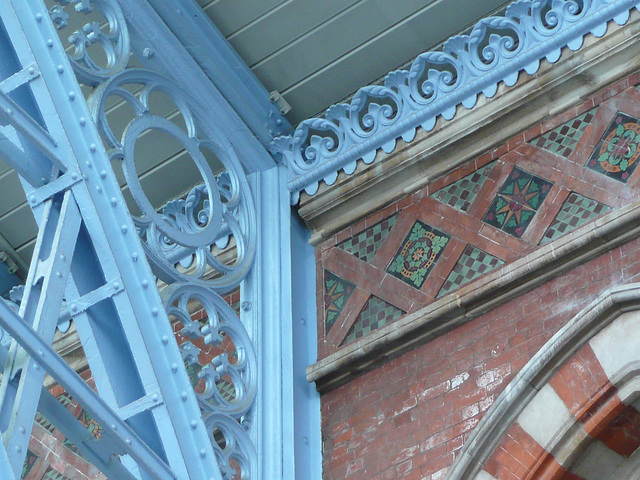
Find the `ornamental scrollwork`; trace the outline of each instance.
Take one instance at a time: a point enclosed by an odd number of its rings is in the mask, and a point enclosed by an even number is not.
[[[302,190],[313,196],[317,190],[319,181],[334,184],[340,170],[352,174],[359,159],[371,164],[379,147],[388,153],[392,151],[398,137],[411,142],[418,126],[428,131],[434,128],[438,115],[447,120],[453,119],[458,107],[473,108],[480,93],[489,98],[494,96],[500,83],[515,85],[521,70],[533,75],[545,57],[551,64],[559,59],[562,47],[567,46],[573,51],[581,47],[585,34],[604,35],[609,20],[622,24],[629,18],[629,10],[638,4],[637,0],[522,0],[512,3],[502,17],[491,17],[480,20],[468,34],[450,37],[441,50],[423,53],[415,59],[409,69],[391,72],[382,85],[364,87],[355,94],[350,104],[338,104],[329,108],[324,118],[313,118],[301,122],[292,135],[278,137],[272,142],[271,153],[284,159],[290,171],[289,189],[292,193],[292,202],[296,203]]]
[[[130,40],[125,19],[117,2],[106,0],[55,0],[56,4],[48,10],[54,24],[59,31],[64,43],[65,35],[69,49],[68,56],[79,81],[89,86],[96,86],[126,68],[130,59]]]
[[[211,359],[200,368],[199,357],[203,354],[190,340],[181,345],[182,356],[188,371],[193,365],[199,368],[192,383],[203,415],[203,419],[221,470],[223,478],[231,480],[240,470],[242,478],[255,478],[257,458],[255,448],[248,434],[251,424],[251,418],[257,390],[257,362],[254,347],[239,317],[223,299],[214,292],[202,286],[185,284],[175,284],[164,290],[165,307],[169,316],[182,323],[181,335],[195,341],[200,340],[213,349],[208,349]],[[203,321],[193,320],[189,310],[194,303],[202,307]]]
[[[117,75],[98,87],[88,101],[100,133],[111,148],[110,154],[113,161],[120,162],[127,186],[141,214],[133,216],[147,256],[156,276],[167,283],[190,282],[224,293],[236,287],[247,274],[254,258],[256,239],[255,210],[249,186],[241,165],[231,145],[222,138],[214,141],[201,131],[201,124],[194,111],[195,101],[176,84],[162,76],[146,70],[130,69]],[[170,137],[194,163],[202,179],[202,184],[193,188],[181,198],[172,201],[159,209],[154,206],[143,189],[138,170],[139,155],[136,155],[136,144],[150,130]],[[120,135],[110,123],[107,106],[115,101],[124,102],[135,115]],[[176,110],[171,119],[166,118],[166,112],[157,112],[158,106],[150,99],[160,93]]]

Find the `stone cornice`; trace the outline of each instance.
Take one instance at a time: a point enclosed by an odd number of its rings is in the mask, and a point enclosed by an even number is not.
[[[308,367],[307,380],[315,383],[318,390],[324,393],[337,387],[389,360],[431,340],[533,289],[581,264],[625,243],[640,235],[640,202],[635,202],[603,216],[518,260],[504,266],[486,275],[481,282],[473,282],[417,311],[379,329]]]
[[[419,128],[415,138],[409,143],[399,140],[395,150],[389,154],[379,151],[374,162],[370,164],[360,162],[352,175],[339,174],[336,182],[330,186],[323,184],[313,196],[302,195],[299,212],[312,231],[311,243],[316,245],[345,227],[370,215],[381,208],[420,189],[439,177],[502,145],[520,133],[573,106],[583,102],[602,88],[640,69],[640,14],[634,9],[629,20],[623,27],[610,22],[607,34],[600,38],[589,35],[585,38],[583,47],[575,52],[565,49],[557,63],[543,62],[538,72],[532,76],[523,74],[514,86],[508,87],[502,84],[493,98],[480,97],[476,106],[470,111],[460,107],[453,121],[438,120],[435,128],[429,133]]]

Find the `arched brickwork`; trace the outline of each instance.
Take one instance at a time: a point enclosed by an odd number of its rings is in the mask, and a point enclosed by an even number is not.
[[[611,480],[635,479],[640,467],[640,283],[609,290],[580,313],[554,336],[522,370],[491,408],[468,441],[450,471],[447,480]]]

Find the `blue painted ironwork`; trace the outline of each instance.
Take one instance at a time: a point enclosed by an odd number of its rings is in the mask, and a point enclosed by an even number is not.
[[[360,89],[349,104],[337,104],[328,109],[324,118],[309,119],[300,123],[293,135],[275,138],[270,152],[284,160],[290,171],[288,187],[292,194],[292,204],[297,203],[301,190],[314,195],[321,180],[330,185],[336,181],[338,172],[343,170],[348,176],[355,171],[357,161],[361,159],[367,164],[373,161],[379,147],[389,154],[395,148],[396,140],[401,137],[408,142],[413,139],[419,126],[428,131],[433,129],[439,116],[450,121],[454,116],[459,105],[472,109],[481,93],[490,98],[496,95],[498,84],[515,85],[521,70],[534,75],[544,57],[552,64],[559,59],[563,46],[577,51],[582,45],[584,36],[590,33],[597,37],[604,36],[609,20],[621,25],[628,21],[630,8],[639,8],[639,0],[519,0],[508,6],[504,17],[490,17],[479,21],[469,34],[449,38],[441,51],[427,52],[417,57],[409,69],[392,72],[387,76],[383,85],[368,86]]]

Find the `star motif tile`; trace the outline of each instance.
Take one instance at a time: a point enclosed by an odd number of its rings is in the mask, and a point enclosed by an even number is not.
[[[493,201],[485,215],[483,221],[516,237],[521,238],[527,228],[552,187],[553,183],[533,175],[518,168],[514,168]]]
[[[351,295],[355,289],[355,285],[341,278],[329,271],[325,270],[324,275],[325,299],[325,332],[328,333],[343,309]]]
[[[619,181],[625,183],[637,167],[640,154],[640,120],[620,112],[618,112],[598,143],[587,163],[586,167],[601,174]]]
[[[436,262],[441,255],[450,237],[444,233],[419,221],[416,221],[386,270],[389,273],[415,288],[420,289],[423,285],[428,275]]]

